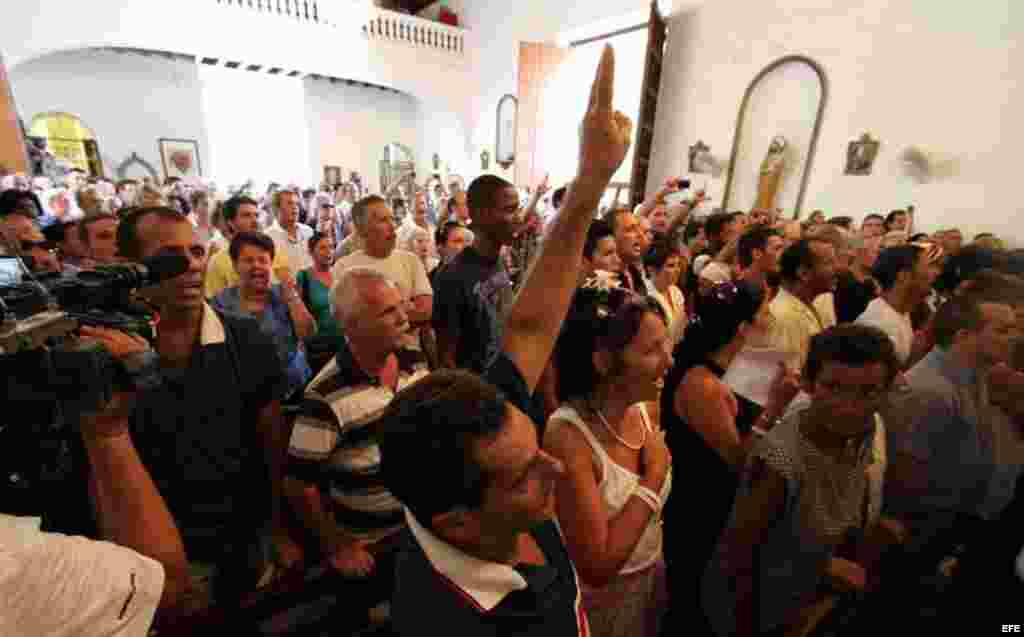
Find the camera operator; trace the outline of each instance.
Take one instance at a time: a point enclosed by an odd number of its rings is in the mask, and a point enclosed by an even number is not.
[[[182,534],[199,591],[197,607],[212,602],[231,604],[275,575],[275,565],[287,567],[298,559],[296,546],[288,541],[280,523],[281,474],[290,435],[280,411],[280,399],[287,385],[275,345],[252,318],[217,312],[204,301],[203,282],[207,264],[205,247],[189,220],[169,207],[140,208],[126,215],[117,230],[118,256],[136,261],[158,256],[184,256],[190,264],[185,273],[139,291],[159,312],[155,348],[159,356],[160,385],[139,395],[130,417],[132,435]]]
[[[8,635],[145,636],[158,609],[177,606],[187,586],[187,563],[182,540],[166,505],[140,459],[128,430],[129,413],[135,399],[131,393],[117,393],[101,412],[81,416],[80,430],[91,468],[91,489],[98,519],[107,542],[98,542],[81,537],[39,532],[36,520],[0,514],[0,634]],[[149,348],[143,339],[111,330],[82,327],[85,337],[100,343],[115,357],[125,357]]]

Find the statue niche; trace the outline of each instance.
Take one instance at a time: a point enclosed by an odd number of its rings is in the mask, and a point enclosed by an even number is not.
[[[758,169],[755,209],[777,210],[780,206],[792,209],[794,219],[799,218],[815,156],[825,108],[829,98],[829,84],[824,70],[817,62],[803,55],[788,55],[778,59],[762,69],[749,84],[740,103],[721,208],[726,210],[749,205],[747,197],[752,195],[753,156],[750,163],[743,167],[740,162],[741,148],[753,141],[752,131],[773,130],[780,133],[785,132],[786,136],[778,135],[772,140],[767,155]],[[765,86],[783,87],[787,91],[796,90],[816,92],[817,107],[813,116],[800,123],[807,127],[808,131],[781,129],[780,125],[792,125],[788,120],[772,120],[747,123],[748,107],[755,91],[766,77],[772,77]],[[798,181],[794,202],[782,201],[793,188],[783,189],[783,182],[789,179]],[[799,77],[801,70],[808,70],[813,74],[812,85],[804,83]],[[794,69],[787,69],[786,81],[782,83],[775,72],[792,64]],[[743,201],[734,201],[738,191],[742,192]],[[744,181],[738,189],[736,183],[738,179]]]

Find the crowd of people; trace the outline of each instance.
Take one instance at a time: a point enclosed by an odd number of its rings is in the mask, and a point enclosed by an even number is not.
[[[499,177],[484,174],[468,186],[418,190],[400,219],[393,199],[362,191],[358,182],[314,189],[272,185],[264,194],[183,181],[110,183],[70,173],[63,188],[20,176],[5,177],[0,198],[4,244],[39,277],[63,276],[160,255],[185,256],[188,272],[136,293],[158,319],[152,342],[105,328],[83,327],[80,335],[122,358],[155,351],[161,382],[145,392],[116,394],[104,411],[82,417],[97,538],[110,541],[92,558],[85,540],[50,534],[54,544],[0,539],[0,560],[26,570],[17,582],[0,574],[0,624],[17,634],[145,634],[154,615],[161,634],[195,634],[247,625],[262,604],[316,588],[337,602],[328,617],[333,634],[369,629],[407,636],[443,631],[463,635],[789,635],[828,625],[829,634],[858,634],[902,621],[959,619],[959,610],[1000,623],[1013,620],[1024,584],[1021,469],[1024,464],[1024,256],[988,234],[967,243],[957,228],[928,229],[913,209],[829,219],[819,210],[800,222],[767,210],[702,212],[709,204],[672,178],[637,207],[600,206],[609,182],[628,151],[633,124],[613,108],[614,54],[603,53],[583,120],[578,175],[553,191],[543,182],[526,194]]]

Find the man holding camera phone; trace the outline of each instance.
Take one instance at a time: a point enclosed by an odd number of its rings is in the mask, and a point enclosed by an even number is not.
[[[672,225],[680,216],[687,216],[705,200],[706,196],[705,190],[701,189],[696,192],[692,200],[684,201],[676,205],[668,206],[665,198],[671,194],[689,189],[691,185],[690,179],[678,178],[669,178],[662,187],[653,196],[648,198],[636,208],[635,213],[638,217],[647,217],[659,207],[667,207],[668,219],[668,224]]]
[[[189,583],[184,544],[167,506],[142,463],[129,433],[129,416],[135,397],[129,393],[117,393],[101,412],[81,416],[79,427],[91,468],[91,488],[96,516],[106,542],[38,531],[38,519],[0,515],[0,635],[146,636],[157,609],[177,607]],[[142,338],[106,329],[82,327],[83,338],[100,343],[116,358],[125,358],[149,348]]]

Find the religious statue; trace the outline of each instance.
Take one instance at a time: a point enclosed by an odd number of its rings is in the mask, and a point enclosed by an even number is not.
[[[787,140],[781,136],[776,136],[772,140],[767,154],[760,167],[758,185],[758,193],[754,209],[764,209],[771,210],[776,208],[775,200],[779,191],[786,162],[785,154],[788,144]]]

